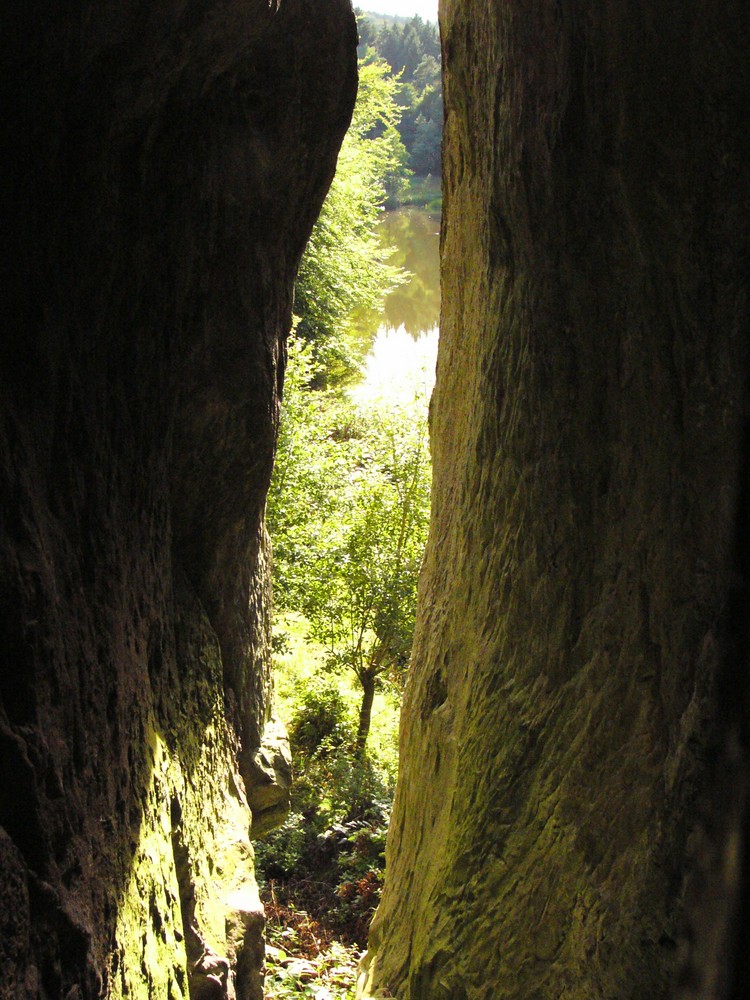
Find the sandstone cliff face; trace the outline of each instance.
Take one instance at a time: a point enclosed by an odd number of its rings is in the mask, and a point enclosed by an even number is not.
[[[359,995],[421,1000],[655,999],[670,995],[685,929],[683,901],[702,816],[712,807],[705,783],[707,762],[717,760],[722,742],[715,690],[725,656],[748,333],[748,134],[750,27],[745,3],[613,3],[445,1],[441,9],[446,109],[441,341],[432,417],[434,500],[413,661],[403,708],[401,739],[402,769],[391,826],[385,893],[372,928]],[[708,955],[689,995],[725,996]]]
[[[266,825],[285,807],[283,739],[263,747],[269,715],[267,555],[261,516],[271,467],[295,268],[334,170],[356,90],[356,28],[346,0],[230,0],[220,3],[81,3],[54,8],[36,3],[3,15],[8,64],[5,162],[14,177],[2,190],[6,265],[0,361],[0,992],[2,998],[180,997],[260,997],[261,912],[253,878],[250,820]]]

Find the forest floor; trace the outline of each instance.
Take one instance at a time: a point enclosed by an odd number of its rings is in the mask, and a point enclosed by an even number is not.
[[[330,912],[330,885],[308,881],[303,885],[276,884],[272,880],[265,888],[263,898],[266,914],[266,962],[265,997],[269,1000],[286,1000],[305,996],[314,1000],[354,1000],[355,995],[358,963],[363,951],[361,941],[351,940],[352,935],[335,931],[327,917]]]

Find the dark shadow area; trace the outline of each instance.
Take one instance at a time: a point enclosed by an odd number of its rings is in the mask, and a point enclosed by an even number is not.
[[[134,868],[154,850],[153,900],[144,885],[149,940],[174,959],[180,952],[169,881],[178,868],[189,927],[188,884],[206,885],[209,859],[185,852],[176,824],[176,866],[170,828],[156,830],[177,792],[184,812],[199,793],[169,786],[205,782],[207,767],[228,790],[228,810],[241,824],[244,794],[236,760],[248,785],[267,715],[266,568],[260,550],[262,510],[271,467],[295,270],[334,170],[336,154],[350,117],[356,84],[354,20],[345,2],[320,3],[313,19],[302,0],[273,5],[253,0],[219,5],[125,3],[95,8],[80,1],[55,10],[34,3],[1,15],[8,48],[3,85],[9,108],[2,125],[8,180],[1,192],[6,250],[2,280],[4,332],[0,340],[0,728],[1,924],[0,996],[92,1000],[141,945],[126,923]],[[237,890],[235,926],[197,915],[221,928],[240,968],[244,917],[253,907]],[[170,988],[146,956],[140,973],[158,994]],[[179,638],[201,630],[202,645]]]

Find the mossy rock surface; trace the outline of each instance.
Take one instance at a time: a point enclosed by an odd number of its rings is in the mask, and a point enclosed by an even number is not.
[[[4,132],[9,179],[2,189],[4,239],[11,266],[2,283],[4,327],[0,342],[0,998],[16,1000],[98,1000],[102,996],[171,1000],[217,996],[259,999],[262,914],[257,898],[249,833],[257,756],[271,717],[269,552],[262,518],[273,460],[296,270],[331,180],[356,95],[356,26],[348,0],[261,2],[172,2],[97,4],[74,0],[62,6],[29,5],[3,20],[8,49],[3,88],[13,113]],[[286,789],[269,791],[276,773],[264,776],[264,800],[255,811],[283,813]]]
[[[648,12],[636,2],[597,5],[447,0],[441,7],[445,109],[441,333],[431,424],[434,471],[432,526],[421,583],[417,629],[401,724],[401,769],[389,837],[386,884],[361,972],[360,997],[392,995],[402,1000],[660,1000],[671,994],[679,939],[685,932],[683,897],[705,768],[719,741],[714,690],[722,658],[722,617],[729,592],[746,355],[744,250],[748,236],[747,132],[740,111],[749,95],[746,66],[747,12],[742,4],[695,2]]]

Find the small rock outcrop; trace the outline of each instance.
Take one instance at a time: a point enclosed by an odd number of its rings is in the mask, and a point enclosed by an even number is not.
[[[250,823],[267,824],[283,812],[289,772],[281,734],[265,731],[271,717],[268,665],[268,563],[262,516],[273,454],[297,263],[332,177],[356,93],[356,28],[347,0],[253,0],[92,3],[76,0],[61,6],[33,4],[3,12],[6,182],[2,187],[5,256],[0,361],[0,992],[1,1000],[91,1000],[98,997],[260,999],[263,915],[254,881]]]
[[[733,914],[747,749],[728,703],[747,713],[747,572],[746,515],[738,502],[749,346],[750,153],[746,115],[750,100],[750,13],[743,2],[606,3],[446,0],[441,6],[445,108],[441,339],[431,421],[434,474],[432,525],[422,580],[413,661],[403,705],[400,776],[389,837],[387,880],[362,969],[360,996],[423,1000],[661,1000],[680,984],[686,997],[730,996]],[[716,815],[729,821],[723,839]]]

